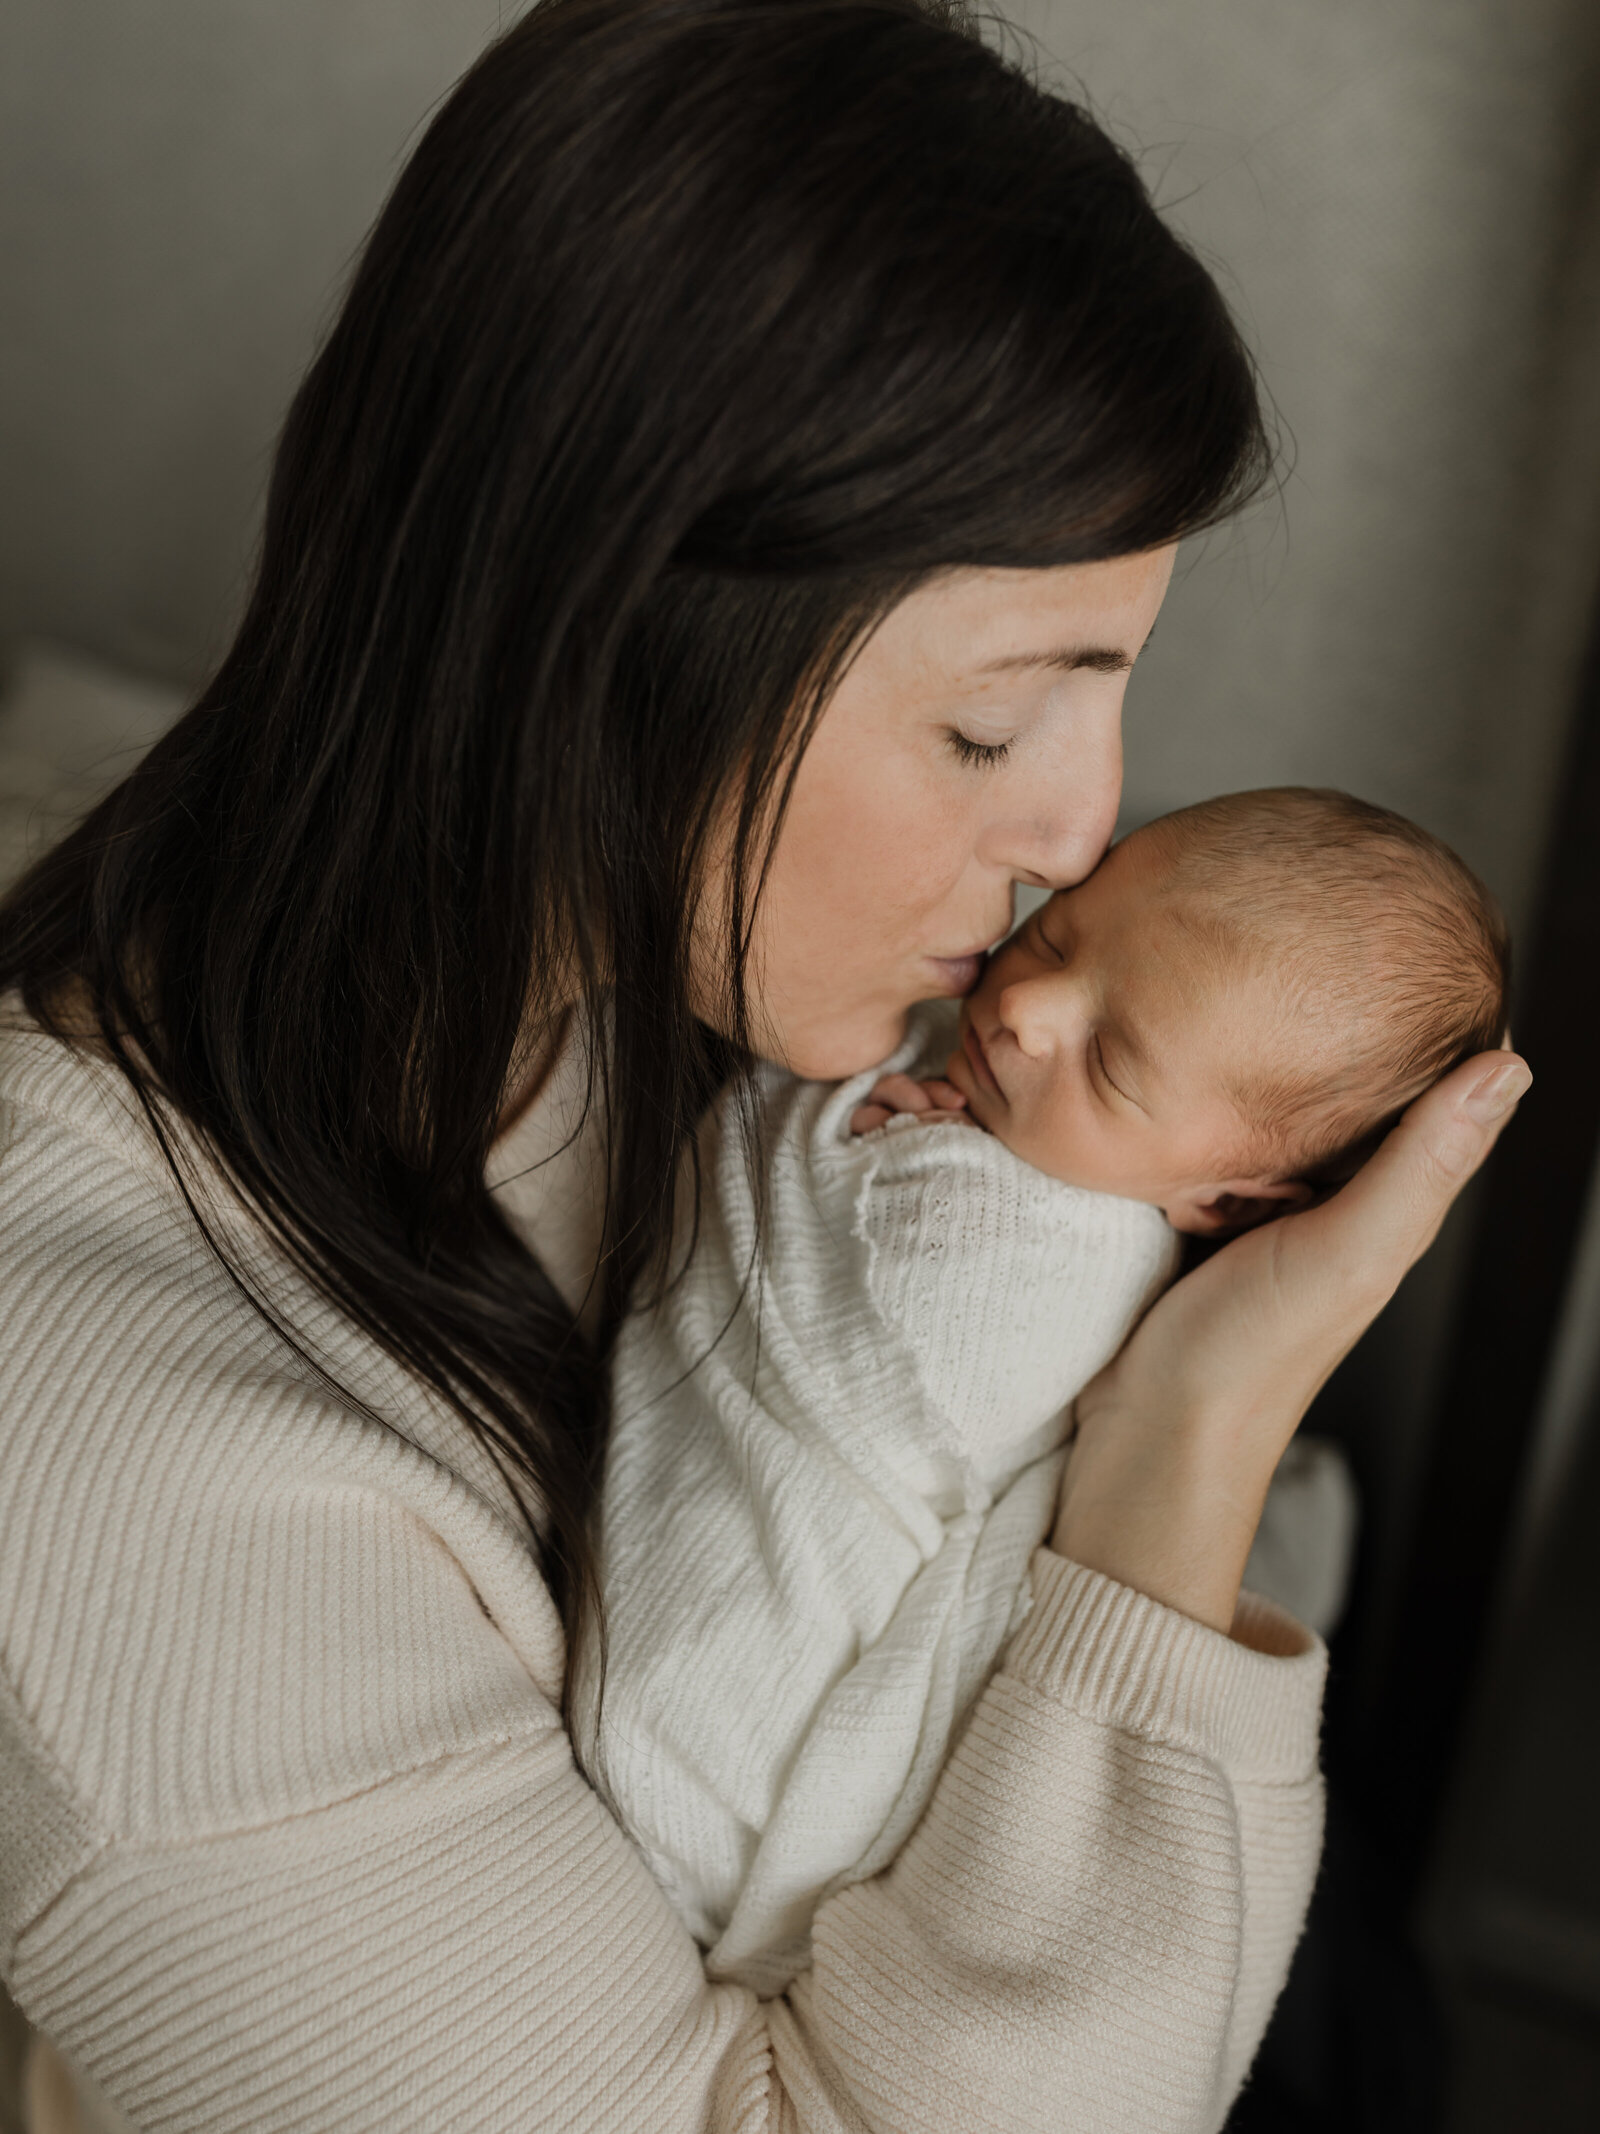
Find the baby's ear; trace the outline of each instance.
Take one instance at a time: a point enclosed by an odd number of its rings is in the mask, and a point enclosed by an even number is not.
[[[1209,1236],[1231,1234],[1254,1227],[1292,1207],[1304,1205],[1316,1197],[1316,1188],[1304,1181],[1258,1178],[1187,1187],[1165,1205],[1164,1212],[1175,1229],[1190,1234]]]

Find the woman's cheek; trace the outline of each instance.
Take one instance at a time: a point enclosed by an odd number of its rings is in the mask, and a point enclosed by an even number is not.
[[[930,887],[958,869],[976,833],[964,795],[950,787],[915,751],[887,751],[857,778],[818,795],[825,836],[846,876],[856,882],[870,880],[885,902],[903,907],[923,901]]]
[[[970,808],[910,752],[884,752],[856,780],[828,779],[814,786],[786,851],[780,842],[777,868],[785,875],[787,918],[814,936],[825,933],[833,967],[842,981],[878,995],[907,983],[906,959],[957,952],[969,946],[960,919],[941,925],[942,908],[957,890],[971,855],[974,832]]]

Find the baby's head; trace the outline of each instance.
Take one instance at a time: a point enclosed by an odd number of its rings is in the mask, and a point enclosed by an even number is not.
[[[1510,941],[1490,894],[1446,846],[1399,816],[1335,792],[1287,787],[1221,797],[1163,818],[1121,840],[1086,882],[1052,897],[996,953],[962,1011],[961,1042],[946,1071],[978,1121],[1034,1166],[1069,1182],[1158,1204],[1179,1229],[1208,1233],[1246,1227],[1351,1170],[1404,1105],[1466,1057],[1501,1044],[1507,1015]]]

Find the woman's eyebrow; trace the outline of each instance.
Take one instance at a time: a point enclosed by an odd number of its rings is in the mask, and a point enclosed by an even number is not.
[[[1040,651],[1004,656],[987,663],[976,671],[983,673],[1009,670],[1050,668],[1063,671],[1089,670],[1104,673],[1117,673],[1130,671],[1134,658],[1121,648],[1086,645],[1067,645]],[[1153,623],[1141,647],[1141,652],[1155,632]]]
[[[1064,646],[1041,651],[1006,656],[986,663],[976,671],[985,673],[1008,670],[1051,668],[1066,671],[1090,670],[1103,673],[1127,672],[1133,663],[1131,657],[1121,649],[1089,646]]]

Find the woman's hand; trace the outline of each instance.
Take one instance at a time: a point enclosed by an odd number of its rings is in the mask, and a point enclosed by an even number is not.
[[[1176,1284],[1151,1310],[1120,1353],[1077,1399],[1077,1428],[1051,1544],[1058,1552],[1225,1632],[1232,1624],[1241,1579],[1272,1472],[1311,1400],[1434,1237],[1453,1199],[1484,1159],[1532,1076],[1518,1056],[1502,1051],[1469,1061],[1415,1102],[1366,1165],[1328,1201],[1240,1236]]]

